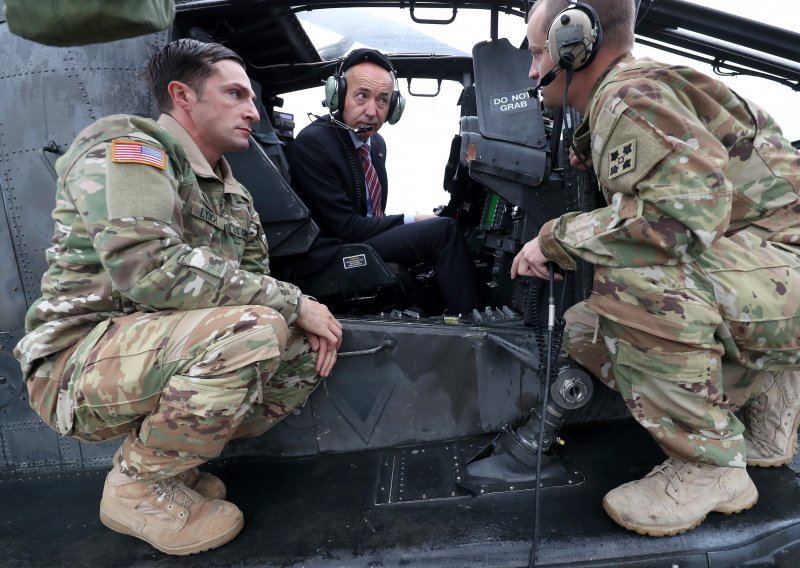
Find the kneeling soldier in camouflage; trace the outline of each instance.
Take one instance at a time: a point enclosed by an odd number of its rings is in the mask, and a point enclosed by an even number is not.
[[[26,325],[28,333],[16,347],[34,409],[60,434],[95,442],[126,434],[105,484],[100,509],[101,521],[114,530],[137,537],[169,554],[190,554],[219,546],[235,537],[244,525],[241,511],[225,499],[226,489],[219,479],[196,468],[219,454],[230,439],[259,435],[300,405],[333,367],[341,340],[341,325],[327,309],[290,284],[270,277],[266,239],[250,195],[234,178],[222,153],[248,149],[251,124],[259,120],[243,61],[231,50],[216,44],[179,39],[152,56],[146,73],[162,115],[158,121],[123,115],[105,118],[84,129],[59,162],[53,245],[47,252],[48,268],[42,282],[42,297],[28,310]]]
[[[622,395],[634,418],[649,431],[669,459],[640,480],[630,481],[607,493],[602,504],[613,521],[630,530],[654,536],[675,535],[699,526],[709,512],[736,513],[754,506],[759,495],[746,466],[775,466],[791,462],[796,451],[800,408],[800,157],[767,112],[717,81],[690,68],[633,58],[635,10],[634,0],[538,0],[533,8],[527,33],[533,61],[529,77],[541,82],[543,105],[554,108],[566,103],[585,115],[575,134],[571,163],[577,168],[592,165],[608,205],[586,213],[568,213],[543,225],[537,238],[526,244],[512,263],[512,275],[548,277],[548,261],[573,270],[579,257],[595,266],[594,288],[590,299],[567,310],[566,352]],[[743,421],[734,413],[743,408]]]

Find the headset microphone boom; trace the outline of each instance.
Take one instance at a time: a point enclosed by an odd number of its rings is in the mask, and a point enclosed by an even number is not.
[[[355,128],[348,125],[336,119],[329,111],[329,114],[331,122],[330,126],[336,128],[340,128],[351,132],[355,134],[363,133],[372,131],[375,128],[372,126],[363,126]],[[313,117],[315,119],[321,119],[322,117],[314,113],[308,112],[307,114],[309,118]]]

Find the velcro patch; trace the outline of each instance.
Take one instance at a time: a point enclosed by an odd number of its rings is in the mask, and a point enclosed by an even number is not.
[[[164,170],[166,167],[166,159],[164,150],[143,143],[137,142],[118,140],[112,140],[111,162],[120,163],[137,163],[149,165]]]
[[[608,179],[612,179],[634,169],[636,160],[636,138],[631,140],[609,151],[608,157],[609,165]]]

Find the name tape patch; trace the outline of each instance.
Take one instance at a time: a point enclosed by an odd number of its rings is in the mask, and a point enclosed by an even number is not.
[[[247,231],[239,225],[229,221],[226,225],[229,233],[235,237],[246,240],[247,238]]]
[[[196,202],[192,204],[191,213],[193,216],[203,220],[213,225],[219,229],[223,229],[225,225],[214,212],[199,203]]]

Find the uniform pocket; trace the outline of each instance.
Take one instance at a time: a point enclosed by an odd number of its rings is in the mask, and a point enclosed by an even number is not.
[[[651,349],[645,352],[638,349],[629,343],[620,339],[618,343],[618,349],[617,360],[618,364],[628,366],[656,379],[682,383],[702,383],[715,377],[716,373],[717,360],[709,351],[701,350],[694,350],[675,352],[669,352],[662,349]]]
[[[686,433],[694,433],[716,439],[731,435],[732,415],[721,406],[722,395],[717,383],[719,361],[712,352],[701,350],[668,352],[658,349],[642,352],[626,342],[619,340],[618,364],[615,368],[617,385],[623,393],[628,407],[636,419],[646,427],[659,443],[676,452],[692,452],[696,455],[702,455],[702,448],[696,448],[686,441]]]
[[[69,360],[80,344],[76,344],[42,361],[31,374],[26,383],[30,405],[40,416],[46,424],[63,435],[71,434],[72,423],[71,415],[66,419],[59,416],[59,407],[63,406],[69,395],[68,391],[69,379],[64,377],[65,368]]]
[[[56,409],[60,390],[58,380],[52,376],[53,365],[53,361],[48,359],[38,365],[26,382],[30,406],[36,411],[45,423],[53,429],[57,429]]]
[[[219,455],[227,442],[232,431],[239,423],[243,414],[243,403],[249,388],[226,388],[227,379],[198,379],[181,375],[174,375],[168,381],[161,396],[159,406],[142,424],[140,436],[145,445],[152,448],[184,452],[211,458]]]

